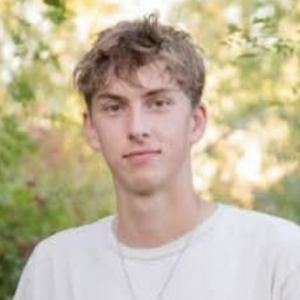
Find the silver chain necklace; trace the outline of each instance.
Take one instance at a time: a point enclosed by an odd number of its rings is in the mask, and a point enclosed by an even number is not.
[[[168,275],[166,279],[154,300],[159,300],[161,299],[171,280],[177,268],[185,253],[190,246],[195,230],[191,230],[193,231],[186,237],[186,242],[182,249],[179,252],[178,256],[170,270]],[[120,259],[124,276],[126,280],[127,285],[131,295],[132,300],[138,300],[138,299],[135,292],[133,287],[132,280],[130,277],[128,270],[126,267],[126,258],[122,250],[121,245],[116,234],[116,239],[118,248],[118,252]]]

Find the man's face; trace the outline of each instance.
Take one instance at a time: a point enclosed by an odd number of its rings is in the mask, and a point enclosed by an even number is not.
[[[192,109],[191,102],[166,71],[162,63],[156,63],[139,68],[137,74],[138,84],[133,84],[117,78],[113,78],[107,87],[99,92],[92,102],[91,111],[85,118],[85,132],[92,147],[103,155],[112,173],[116,187],[138,193],[151,193],[163,187],[184,179],[190,167],[190,146],[199,139],[205,126],[205,111],[202,105]]]

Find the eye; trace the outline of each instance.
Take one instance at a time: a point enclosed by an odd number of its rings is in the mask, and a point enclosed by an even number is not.
[[[154,109],[163,109],[167,107],[171,104],[171,101],[168,99],[155,99],[150,101],[150,107]]]
[[[121,105],[117,103],[113,103],[115,104],[110,104],[106,106],[106,110],[109,111],[113,112],[117,112],[121,109]]]
[[[166,101],[162,100],[157,100],[154,102],[155,106],[160,107],[165,106],[167,104]]]
[[[122,103],[116,102],[110,102],[106,103],[105,102],[102,106],[101,104],[101,110],[106,113],[113,114],[119,113],[123,108],[123,107]]]

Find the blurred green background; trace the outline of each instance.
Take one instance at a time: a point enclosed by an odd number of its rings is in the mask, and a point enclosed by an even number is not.
[[[151,1],[151,6],[148,1],[56,0],[1,0],[0,5],[0,220],[0,300],[7,300],[11,298],[24,263],[35,244],[41,239],[58,230],[92,221],[114,212],[114,199],[109,172],[100,157],[89,149],[82,135],[81,119],[84,106],[74,89],[71,76],[74,65],[82,53],[93,41],[97,32],[121,19],[144,14],[156,9],[160,12],[162,19],[191,32],[199,45],[204,50],[208,76],[204,99],[208,109],[209,121],[204,139],[193,149],[194,163],[194,184],[200,196],[208,201],[219,201],[284,217],[300,224],[300,3],[296,0],[221,0]]]

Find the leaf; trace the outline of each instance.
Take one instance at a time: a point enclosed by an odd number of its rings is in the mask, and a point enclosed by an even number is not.
[[[44,0],[44,3],[51,6],[58,7],[60,8],[64,6],[64,1],[62,0]]]
[[[9,85],[8,89],[12,97],[15,101],[20,103],[22,104],[26,104],[34,101],[35,99],[35,93],[32,87],[29,83],[25,78],[20,77],[16,79]]]
[[[55,25],[59,25],[64,22],[67,18],[68,14],[67,15],[67,11],[64,6],[50,6],[46,12],[45,15],[45,17],[49,18]]]
[[[245,52],[241,54],[238,56],[238,58],[243,59],[255,58],[256,57],[259,55],[257,52]]]

